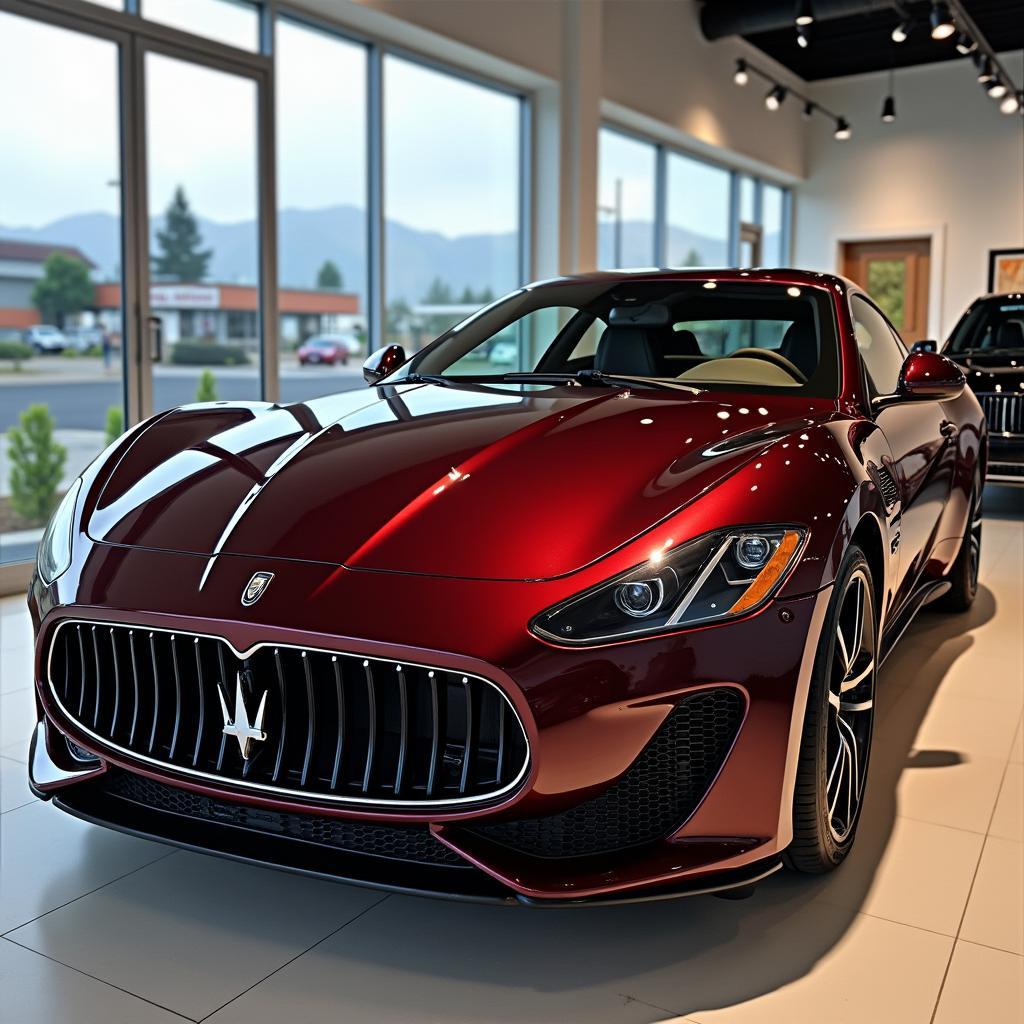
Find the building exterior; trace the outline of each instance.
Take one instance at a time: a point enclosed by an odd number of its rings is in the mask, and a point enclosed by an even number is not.
[[[24,329],[40,322],[39,314],[32,304],[32,292],[37,282],[43,277],[45,260],[53,253],[57,252],[79,260],[85,264],[92,274],[96,267],[80,250],[71,246],[0,239],[0,329]]]
[[[150,292],[151,311],[162,320],[164,342],[171,346],[180,341],[205,341],[239,345],[254,352],[258,344],[258,288],[254,285],[215,283],[169,283],[153,283]],[[93,275],[97,267],[76,247],[0,239],[0,331],[21,330],[41,322],[40,312],[32,304],[32,290],[43,276],[46,258],[56,251],[82,261]],[[278,293],[281,344],[289,348],[318,333],[360,333],[365,327],[358,294],[308,289],[281,289]],[[96,282],[92,306],[74,317],[84,326],[103,325],[116,339],[121,333],[121,285],[116,282]]]

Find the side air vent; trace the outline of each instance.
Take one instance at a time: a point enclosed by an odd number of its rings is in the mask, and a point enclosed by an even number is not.
[[[872,465],[869,469],[873,470],[872,476],[881,495],[887,511],[891,511],[899,502],[899,490],[896,480],[887,466],[876,466]]]

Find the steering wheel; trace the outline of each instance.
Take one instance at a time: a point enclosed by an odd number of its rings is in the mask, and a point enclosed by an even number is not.
[[[730,353],[729,358],[740,357],[762,359],[775,365],[784,370],[800,384],[806,383],[808,378],[791,360],[774,350],[749,347],[745,347]]]

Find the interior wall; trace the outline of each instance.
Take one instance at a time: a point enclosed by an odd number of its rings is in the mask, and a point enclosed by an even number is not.
[[[805,174],[804,126],[798,104],[791,102],[772,115],[764,108],[764,95],[769,86],[753,75],[747,87],[739,88],[732,81],[736,57],[743,57],[767,71],[784,84],[801,88],[800,79],[739,38],[709,44],[701,35],[697,0],[603,0],[604,17],[602,66],[604,98],[663,123],[700,143],[745,156],[797,178]]]
[[[977,84],[969,60],[898,70],[895,81],[897,121],[885,125],[879,116],[888,81],[887,73],[858,76],[816,85],[813,97],[849,118],[855,131],[852,139],[840,146],[826,134],[814,133],[808,137],[807,179],[797,190],[794,258],[797,265],[819,270],[838,270],[838,241],[844,237],[939,231],[945,260],[932,274],[941,291],[937,304],[938,316],[930,330],[945,338],[968,303],[987,288],[988,249],[1024,246],[1024,119],[1002,114]],[[1006,60],[1007,69],[1020,83],[1023,63],[1019,55]]]

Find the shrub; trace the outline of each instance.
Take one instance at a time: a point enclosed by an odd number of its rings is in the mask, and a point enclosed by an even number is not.
[[[217,394],[215,377],[209,369],[204,369],[199,379],[196,396],[196,402],[210,402],[217,401]]]
[[[61,353],[62,357],[71,359],[78,358],[80,354],[76,348],[70,346],[63,349]]]
[[[32,357],[33,353],[31,346],[19,340],[0,340],[0,360],[12,360],[14,370],[19,371],[21,367],[21,362]]]
[[[21,413],[19,426],[12,427],[8,432],[10,463],[10,502],[16,513],[33,522],[44,522],[54,509],[66,458],[66,449],[55,440],[53,434],[55,422],[46,405],[34,403]]]
[[[109,406],[107,412],[105,426],[105,445],[109,446],[120,437],[123,432],[123,412],[120,406]]]
[[[245,350],[241,346],[187,342],[179,342],[174,345],[171,361],[176,364],[208,366],[221,365],[246,365],[250,362]]]

